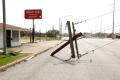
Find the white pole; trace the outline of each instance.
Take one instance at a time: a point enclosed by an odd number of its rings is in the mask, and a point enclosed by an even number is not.
[[[112,39],[114,39],[114,19],[115,7],[115,0],[114,0],[113,9],[113,24],[112,35]]]

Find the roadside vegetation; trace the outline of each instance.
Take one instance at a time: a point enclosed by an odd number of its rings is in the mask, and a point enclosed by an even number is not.
[[[107,38],[112,38],[112,36],[113,38],[112,33],[102,33],[98,32],[100,33],[83,33],[85,39],[86,38],[102,38],[100,39]],[[120,34],[119,33],[115,33],[114,36],[114,38],[120,38]]]
[[[35,33],[35,40],[44,41],[55,40],[59,40],[60,38],[59,31],[54,29],[50,30],[49,29],[46,33],[36,32]],[[30,38],[32,38],[32,32],[30,33],[31,32],[27,32],[23,31],[25,32],[21,32],[21,37],[22,39],[30,41]]]
[[[0,66],[2,66],[15,61],[25,57],[31,55],[30,53],[19,53],[9,52],[3,55],[1,52],[0,57]]]
[[[17,50],[15,49],[20,47],[18,46],[19,47],[9,48],[7,49],[7,53],[3,54],[4,53],[0,53],[0,66],[2,66],[10,63],[25,57],[30,55],[33,53],[27,53],[13,52]],[[39,41],[43,41],[58,40],[59,38],[59,32],[60,31],[56,30],[52,29],[54,30],[50,30],[45,33],[37,32],[35,34],[35,42],[36,40]],[[28,43],[26,42],[30,42],[30,40],[32,33],[24,31],[25,32],[21,32],[21,40],[23,40],[23,42]]]

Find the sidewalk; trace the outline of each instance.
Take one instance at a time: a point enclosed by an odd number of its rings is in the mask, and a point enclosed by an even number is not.
[[[34,57],[39,54],[40,54],[45,51],[50,49],[51,48],[56,46],[62,42],[61,40],[54,40],[52,41],[45,41],[33,43],[27,43],[20,45],[22,46],[12,48],[8,48],[7,51],[10,51],[19,52],[23,54],[26,53],[32,53],[32,55],[25,57],[21,59],[8,64],[1,67],[0,66],[0,70],[3,70],[16,64],[20,63],[20,62],[28,60]]]
[[[16,51],[14,52],[20,51],[20,53],[30,53],[37,54],[42,52],[46,50],[59,44],[63,41],[60,40],[55,40],[51,41],[45,41],[33,43],[26,43],[21,45],[21,46],[13,48],[9,48],[8,51]]]

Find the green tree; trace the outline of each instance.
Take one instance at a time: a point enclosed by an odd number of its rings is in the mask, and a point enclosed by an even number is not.
[[[50,30],[46,32],[47,37],[50,37],[55,38],[59,35],[59,31],[57,30]]]

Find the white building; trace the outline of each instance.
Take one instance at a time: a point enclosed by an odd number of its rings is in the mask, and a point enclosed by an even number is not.
[[[11,25],[7,24],[6,25],[6,46],[8,47],[12,47],[21,45],[20,38],[20,32],[23,31],[28,31],[28,29],[23,28]],[[0,23],[0,47],[2,50],[3,46],[3,25],[4,24]]]

